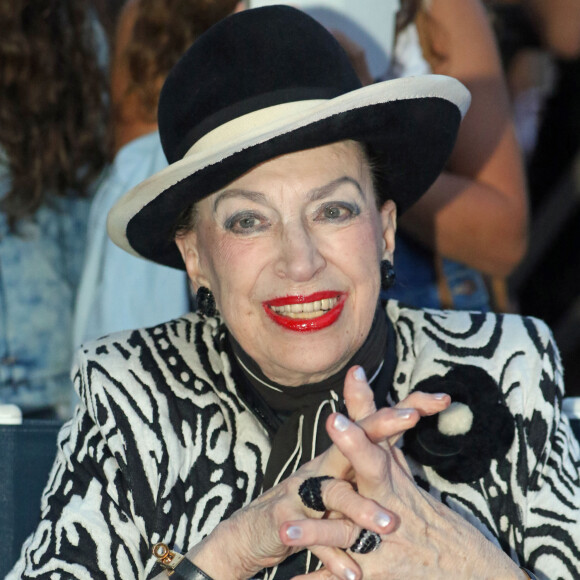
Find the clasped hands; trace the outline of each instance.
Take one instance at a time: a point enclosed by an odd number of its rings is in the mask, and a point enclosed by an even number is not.
[[[352,367],[345,378],[344,397],[349,417],[335,413],[328,418],[326,428],[334,444],[326,452],[303,465],[292,475],[219,524],[211,534],[186,555],[215,580],[251,578],[263,569],[275,566],[295,552],[308,548],[322,563],[322,569],[296,577],[295,580],[358,580],[402,578],[515,579],[524,577],[516,564],[465,520],[416,485],[402,453],[394,444],[403,433],[414,426],[422,416],[433,415],[446,409],[451,402],[449,395],[414,392],[395,407],[376,410],[372,392],[360,367]],[[301,500],[298,490],[305,480],[321,476],[332,476],[320,482],[320,493],[326,512],[309,509]],[[360,554],[350,550],[363,529],[377,533],[383,540],[372,553]]]
[[[306,507],[308,518],[286,522],[280,527],[279,538],[285,545],[310,549],[324,565],[321,570],[295,578],[323,579],[334,578],[355,580],[364,577],[386,577],[383,572],[387,563],[384,554],[357,554],[350,549],[360,536],[361,530],[368,530],[384,538],[398,529],[401,515],[391,507],[393,498],[388,496],[394,492],[393,469],[396,479],[401,479],[414,488],[415,485],[403,455],[393,446],[405,431],[415,426],[422,416],[433,415],[446,409],[451,402],[449,395],[443,393],[434,395],[418,392],[413,393],[396,406],[376,410],[373,393],[360,366],[350,369],[345,380],[344,397],[349,417],[336,413],[329,417],[326,428],[334,444],[321,458],[323,464],[319,469],[335,478],[321,482],[320,488],[327,511],[322,518]],[[377,565],[372,576],[368,565],[372,559]]]

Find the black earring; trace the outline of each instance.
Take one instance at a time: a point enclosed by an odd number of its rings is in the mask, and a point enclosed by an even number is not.
[[[388,290],[393,286],[395,282],[396,276],[395,270],[393,264],[388,260],[382,260],[380,265],[381,279],[381,287],[384,291]]]
[[[204,286],[200,286],[196,294],[196,298],[197,308],[200,313],[205,316],[210,317],[215,316],[217,312],[216,307],[215,299],[213,293],[208,288]]]

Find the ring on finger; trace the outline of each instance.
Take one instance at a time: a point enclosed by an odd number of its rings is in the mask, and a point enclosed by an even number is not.
[[[303,481],[299,488],[298,493],[303,504],[310,509],[321,512],[325,512],[326,508],[322,499],[321,486],[322,481],[332,479],[334,478],[330,476],[320,476],[316,477],[311,477]]]
[[[372,531],[363,528],[355,541],[349,549],[353,552],[359,554],[366,554],[375,551],[380,545],[382,541],[380,535]]]

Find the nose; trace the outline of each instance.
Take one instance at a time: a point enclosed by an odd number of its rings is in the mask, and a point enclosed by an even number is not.
[[[280,240],[280,254],[275,267],[278,276],[297,282],[304,282],[310,280],[325,267],[326,261],[319,249],[317,240],[303,223],[299,222],[285,225]]]

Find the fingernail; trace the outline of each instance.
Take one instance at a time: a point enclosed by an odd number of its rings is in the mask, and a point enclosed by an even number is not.
[[[387,527],[391,522],[392,521],[391,516],[384,512],[379,512],[374,516],[374,521],[381,527]]]
[[[366,382],[366,375],[364,370],[363,367],[359,366],[353,373],[354,377],[357,381]]]
[[[398,417],[402,419],[410,419],[413,414],[413,409],[403,408],[397,408],[396,407],[395,412]]]
[[[432,396],[437,400],[441,400],[447,397],[449,395],[446,393],[437,393]]]
[[[338,414],[337,414],[334,420],[334,426],[337,430],[343,432],[347,430],[350,424],[350,422],[344,415]]]
[[[349,569],[346,569],[345,572],[345,579],[348,580],[356,580],[356,574],[353,570]]]
[[[298,526],[291,526],[286,530],[286,534],[289,540],[296,540],[302,537],[302,529]]]

